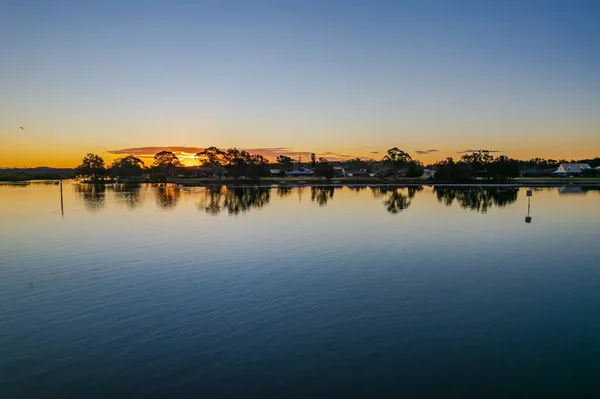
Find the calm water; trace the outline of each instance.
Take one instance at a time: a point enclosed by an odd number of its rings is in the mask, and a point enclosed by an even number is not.
[[[85,397],[392,397],[422,398],[599,397],[600,387],[600,192],[570,188],[537,189],[531,198],[530,223],[526,223],[527,199],[524,189],[357,188],[185,189],[170,187],[102,188],[65,184],[62,213],[58,185],[0,186],[0,398]]]

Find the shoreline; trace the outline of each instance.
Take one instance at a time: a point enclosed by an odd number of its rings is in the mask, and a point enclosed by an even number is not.
[[[175,185],[183,187],[202,187],[220,185],[242,187],[269,187],[273,186],[286,187],[323,186],[377,186],[402,187],[423,186],[480,188],[489,187],[545,187],[584,186],[600,187],[600,178],[554,178],[550,179],[520,178],[504,182],[490,182],[482,181],[461,183],[415,179],[405,179],[387,180],[370,178],[370,179],[341,178],[328,180],[315,178],[307,179],[266,178],[258,180],[236,180],[201,178],[172,178],[165,181],[135,180],[124,179],[117,184],[143,184],[166,185]],[[47,184],[58,184],[59,180],[43,179],[33,179],[18,181],[0,181],[1,185],[16,185],[32,183]],[[89,184],[114,185],[115,181],[107,181],[94,183],[90,182],[82,182],[74,181],[79,184]],[[68,179],[64,181],[73,181],[73,179]]]

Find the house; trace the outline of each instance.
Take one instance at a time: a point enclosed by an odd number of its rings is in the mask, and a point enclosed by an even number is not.
[[[303,176],[310,176],[314,175],[314,172],[311,170],[304,168],[300,169],[296,169],[289,172],[288,171],[288,176],[294,177]]]
[[[286,172],[282,169],[270,169],[270,175],[273,176],[285,176],[286,174]]]
[[[176,172],[178,178],[187,178],[208,177],[212,177],[212,171],[210,167],[202,166],[193,166],[189,167],[177,167]]]
[[[566,176],[579,175],[585,170],[591,169],[591,167],[587,164],[564,163],[563,162],[553,174],[561,176]]]
[[[371,174],[365,170],[345,170],[345,171],[344,175],[347,177],[371,177]]]
[[[333,167],[334,173],[334,177],[338,178],[347,176],[346,175],[346,172],[344,168],[340,166],[335,166]]]
[[[435,176],[436,170],[432,169],[428,169],[427,168],[423,169],[423,176],[422,174],[421,178],[425,178],[425,179],[429,178],[433,178]]]
[[[405,177],[408,173],[408,168],[402,168],[397,170],[393,168],[388,167],[384,167],[384,168],[379,170],[375,172],[375,176],[381,178],[400,178]]]

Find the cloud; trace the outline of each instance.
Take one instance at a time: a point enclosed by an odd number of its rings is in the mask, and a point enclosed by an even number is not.
[[[484,152],[486,151],[490,153],[495,153],[504,152],[501,150],[494,150],[476,149],[466,149],[468,150],[458,151],[455,153],[460,154],[465,154],[477,152]]]
[[[378,154],[381,152],[377,151],[371,151],[370,154]]]
[[[435,149],[430,149],[428,150],[416,150],[415,152],[418,154],[429,154],[437,152],[439,152],[439,150]]]
[[[193,159],[195,154],[204,150],[202,147],[178,146],[149,146],[147,147],[139,147],[110,150],[106,152],[115,155],[134,155],[140,158],[153,158],[155,154],[161,151],[169,151],[174,153],[180,158],[184,158]],[[239,148],[239,150],[245,150],[252,154],[258,154],[263,156],[270,160],[275,160],[280,155],[290,156],[296,159],[300,157],[304,160],[310,160],[311,152],[305,151],[298,151],[288,147],[266,147],[264,148]],[[317,157],[325,156],[332,161],[344,160],[352,158],[354,156],[332,152],[325,152],[323,153],[316,153]]]

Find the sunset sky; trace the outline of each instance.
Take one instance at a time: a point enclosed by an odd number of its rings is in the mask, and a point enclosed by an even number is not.
[[[398,146],[427,163],[471,149],[492,149],[513,157],[584,158],[600,155],[600,1],[507,1],[329,1],[325,0],[271,1],[9,1],[0,2],[0,167],[46,166],[75,167],[86,152],[96,152],[109,161],[124,154],[151,155],[154,150],[169,149],[190,154],[207,146],[247,148],[271,156],[314,152],[330,158],[357,156],[379,159],[388,147]]]

